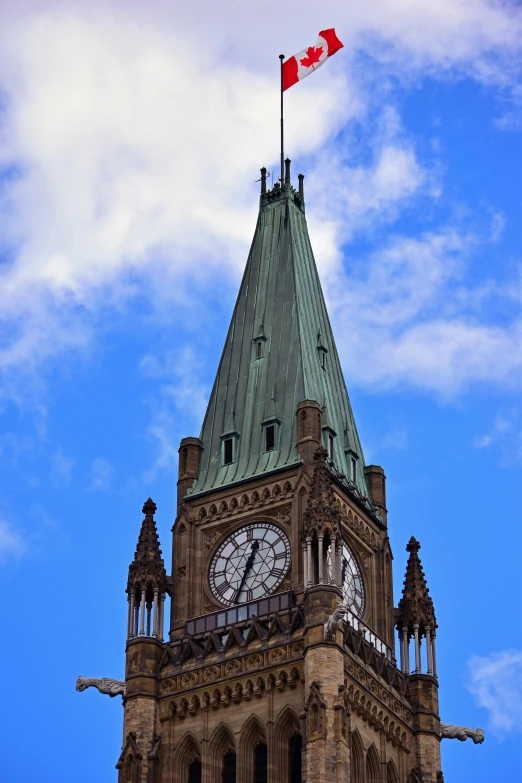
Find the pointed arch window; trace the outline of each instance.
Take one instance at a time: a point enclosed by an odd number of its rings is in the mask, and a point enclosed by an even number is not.
[[[253,783],[267,783],[268,772],[267,759],[267,747],[266,743],[262,742],[256,745],[253,750],[254,774],[253,779]]]
[[[188,778],[187,783],[201,783],[202,777],[202,764],[200,759],[195,759],[189,764],[188,773]]]
[[[221,783],[236,783],[236,753],[230,749],[223,757],[222,764],[222,768]]]
[[[367,752],[366,763],[366,783],[379,783],[380,773],[380,761],[374,745],[372,745]]]
[[[302,777],[302,736],[299,734],[293,734],[289,740],[289,772],[288,779],[289,783],[301,783]]]

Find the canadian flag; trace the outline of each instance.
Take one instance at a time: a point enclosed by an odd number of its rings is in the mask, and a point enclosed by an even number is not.
[[[315,46],[311,46],[286,60],[283,64],[283,92],[316,70],[330,57],[343,47],[342,41],[338,40],[334,27],[320,32]]]

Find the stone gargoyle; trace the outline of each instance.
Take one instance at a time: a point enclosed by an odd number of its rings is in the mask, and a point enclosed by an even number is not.
[[[445,724],[441,723],[440,726],[441,739],[448,738],[454,738],[464,742],[467,738],[471,738],[474,744],[480,744],[484,742],[485,736],[484,730],[479,728],[473,729],[461,726],[450,724]]]
[[[348,606],[342,603],[340,603],[336,608],[334,612],[324,624],[324,637],[326,641],[331,641],[335,640],[335,635],[341,620],[348,610]]]
[[[124,697],[126,693],[126,683],[124,682],[108,678],[88,678],[79,676],[76,682],[76,690],[81,692],[90,687],[95,687],[100,693],[109,695],[111,698],[120,695]]]

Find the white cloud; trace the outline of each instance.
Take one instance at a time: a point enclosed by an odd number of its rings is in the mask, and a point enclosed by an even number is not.
[[[31,369],[53,355],[88,349],[102,308],[119,306],[152,279],[169,279],[170,298],[187,301],[187,277],[201,290],[218,277],[235,276],[242,266],[255,218],[255,174],[260,164],[274,162],[278,143],[277,55],[273,51],[273,18],[280,18],[285,51],[297,50],[314,37],[326,18],[335,18],[346,48],[329,66],[328,79],[320,75],[287,94],[287,141],[292,154],[317,156],[310,192],[319,206],[310,226],[323,269],[334,278],[339,272],[342,245],[357,231],[395,218],[403,207],[423,198],[437,199],[441,177],[419,160],[413,145],[401,128],[388,78],[392,73],[407,82],[429,74],[442,77],[466,74],[504,89],[515,82],[521,27],[520,9],[486,0],[439,0],[428,4],[409,0],[376,0],[361,4],[288,2],[282,13],[279,1],[269,0],[261,8],[228,3],[202,8],[197,4],[95,2],[73,9],[56,2],[13,4],[0,31],[0,70],[5,99],[0,147],[0,164],[10,173],[0,201],[0,234],[8,254],[0,272],[0,368],[10,372]],[[470,322],[462,309],[455,316],[415,323],[423,306],[436,307],[444,300],[444,280],[454,279],[464,238],[443,230],[417,241],[401,239],[371,261],[368,281],[355,286],[361,302],[350,301],[361,327],[357,364],[362,382],[378,378],[389,384],[401,380],[442,391],[494,374],[503,383],[517,368],[518,327],[496,328],[480,321]],[[363,122],[371,141],[370,161],[347,159],[330,140],[354,119]],[[329,205],[338,204],[334,220],[326,221],[320,190],[327,173]],[[171,392],[178,400],[189,394],[180,379]],[[340,320],[342,334],[352,338],[353,319]],[[369,54],[376,69],[359,65],[360,53]],[[443,257],[450,267],[428,265],[435,256]],[[372,289],[375,284],[390,285],[379,297]],[[331,155],[317,157],[328,142]],[[384,267],[391,261],[395,278]]]
[[[0,519],[0,561],[6,561],[10,559],[17,559],[24,555],[27,549],[27,543],[24,537],[19,531],[15,530],[12,524],[5,520]]]
[[[477,705],[488,710],[491,727],[500,734],[511,732],[522,733],[522,650],[511,649],[492,654],[486,657],[480,656],[473,656],[470,660],[468,666],[468,688],[475,698]]]
[[[487,432],[476,436],[472,445],[478,450],[493,449],[498,462],[501,467],[510,466],[517,462],[522,461],[522,424],[520,411],[516,407],[507,412],[497,415],[492,425]]]
[[[480,238],[471,234],[465,235],[450,227],[418,238],[392,237],[387,247],[351,267],[348,281],[343,281],[344,271],[329,281],[327,292],[342,359],[349,378],[365,384],[380,384],[385,388],[402,383],[437,392],[446,397],[455,395],[474,382],[516,387],[522,376],[522,318],[515,317],[505,325],[497,325],[486,318],[489,296],[503,296],[504,302],[511,299],[511,291],[502,292],[495,285],[482,287],[479,292],[462,287],[462,279],[472,252]]]
[[[100,457],[93,459],[91,464],[90,473],[91,478],[90,485],[90,489],[94,491],[101,491],[106,492],[111,489],[114,473],[114,467],[107,459]]]
[[[150,354],[143,357],[140,367],[145,376],[166,381],[160,385],[155,395],[148,400],[152,415],[150,424],[147,431],[148,438],[154,445],[154,461],[144,474],[145,481],[152,481],[158,471],[171,468],[177,463],[179,442],[193,426],[192,435],[198,435],[207,404],[209,391],[202,379],[203,363],[191,347],[186,345],[175,351],[168,352],[162,357]]]
[[[75,464],[74,460],[66,456],[59,448],[53,455],[51,461],[52,479],[55,486],[66,485],[70,483],[72,476],[72,472]]]

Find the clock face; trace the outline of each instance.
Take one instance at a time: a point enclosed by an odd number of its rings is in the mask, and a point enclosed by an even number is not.
[[[342,583],[343,599],[344,603],[348,605],[351,612],[360,618],[363,615],[365,606],[365,592],[360,570],[355,557],[345,542],[343,542],[342,567]],[[328,564],[329,572],[331,575],[331,553],[329,547],[328,554]]]
[[[211,562],[209,574],[209,581],[212,592],[221,603],[230,606],[261,598],[273,592],[280,586],[287,571],[290,561],[290,545],[286,534],[276,525],[269,523],[253,523],[239,529],[232,534],[220,545]]]

